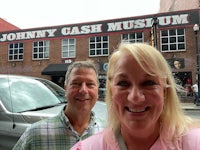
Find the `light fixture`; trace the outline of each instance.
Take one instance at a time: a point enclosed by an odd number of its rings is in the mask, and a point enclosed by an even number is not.
[[[198,38],[199,26],[200,25],[196,24],[193,26],[193,30],[195,34],[196,46],[196,76],[198,87],[198,99],[196,105],[199,106],[200,106],[199,95],[200,97],[200,77],[199,66],[200,68],[199,63],[199,53],[198,42]]]

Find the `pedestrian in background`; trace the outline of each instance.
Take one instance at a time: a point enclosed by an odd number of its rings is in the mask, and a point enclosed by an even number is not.
[[[58,115],[52,118],[45,119],[38,122],[29,127],[20,138],[12,150],[47,150],[45,149],[52,150],[69,150],[75,143],[88,137],[95,133],[100,131],[101,127],[98,124],[95,119],[95,114],[91,110],[95,104],[98,98],[98,80],[97,71],[93,62],[89,61],[80,61],[72,63],[68,68],[65,79],[65,85],[67,104]]]
[[[192,89],[194,94],[194,104],[198,105],[199,100],[198,87],[198,83],[197,85],[198,81],[196,81],[196,83],[192,85]]]
[[[77,143],[71,150],[200,150],[200,130],[198,122],[185,115],[181,107],[180,101],[177,94],[175,81],[167,62],[160,52],[153,47],[143,43],[138,43],[132,44],[126,43],[122,43],[116,51],[110,57],[108,65],[106,85],[106,101],[108,109],[108,126],[105,130]]]

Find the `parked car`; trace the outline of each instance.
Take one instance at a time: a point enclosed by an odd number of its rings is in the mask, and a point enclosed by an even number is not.
[[[27,76],[9,75],[0,75],[0,149],[6,150],[7,149],[11,149],[25,130],[29,126],[35,122],[36,122],[47,117],[51,117],[57,115],[63,107],[67,102],[65,98],[65,93],[64,89],[50,81],[45,79]],[[106,118],[106,104],[98,100],[93,109],[96,115],[97,115],[98,122],[105,126]]]

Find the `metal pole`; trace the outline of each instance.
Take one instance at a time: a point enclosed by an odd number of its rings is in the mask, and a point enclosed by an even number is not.
[[[198,41],[198,31],[193,31],[195,32],[196,46],[196,62],[197,72],[197,76],[198,90],[198,96],[200,96],[200,80],[199,82],[200,78],[199,67],[199,54]],[[196,105],[200,105],[199,102],[199,97]]]
[[[153,29],[154,42],[154,46],[157,50],[158,48],[158,42],[157,31],[158,25],[158,21],[157,17],[153,17],[153,25],[152,23]]]

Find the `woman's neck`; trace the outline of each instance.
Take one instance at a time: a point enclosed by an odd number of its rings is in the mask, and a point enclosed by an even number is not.
[[[160,129],[159,128],[161,127],[157,127],[157,128],[142,131],[141,133],[140,131],[132,132],[134,131],[130,132],[126,132],[128,131],[124,132],[125,131],[121,130],[121,134],[125,144],[127,148],[127,150],[137,149],[138,150],[149,150],[152,146],[157,140],[159,137],[159,133]]]

